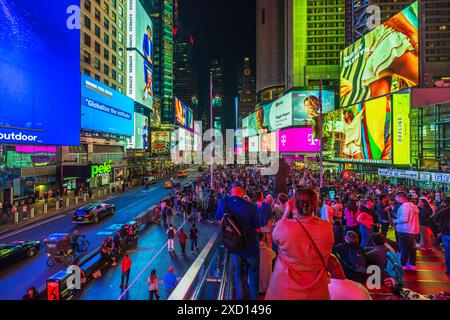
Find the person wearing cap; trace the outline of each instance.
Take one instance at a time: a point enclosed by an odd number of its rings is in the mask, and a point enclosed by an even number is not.
[[[344,269],[345,274],[348,279],[361,283],[365,283],[367,278],[366,267],[367,269],[367,259],[364,251],[359,244],[359,237],[357,233],[353,231],[348,231],[345,236],[345,242],[334,246],[333,249],[333,254],[337,256]]]
[[[177,286],[178,282],[174,273],[174,267],[172,266],[170,266],[168,270],[168,274],[165,275],[164,279],[164,283],[166,291],[167,298],[169,297],[175,288]]]

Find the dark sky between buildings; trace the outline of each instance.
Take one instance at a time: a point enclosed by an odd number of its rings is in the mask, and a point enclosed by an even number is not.
[[[195,38],[194,55],[194,64],[199,73],[199,111],[205,108],[209,111],[209,95],[208,62],[211,58],[220,57],[224,58],[224,94],[225,110],[234,110],[234,98],[237,94],[238,81],[242,64],[243,56],[249,56],[255,63],[256,49],[256,0],[180,0],[180,19],[183,27],[189,29]],[[234,118],[227,117],[227,127],[232,128],[234,123]]]

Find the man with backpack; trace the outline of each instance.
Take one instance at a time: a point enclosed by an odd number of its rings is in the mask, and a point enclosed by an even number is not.
[[[234,273],[236,288],[236,300],[245,300],[244,289],[245,284],[248,278],[249,296],[249,300],[256,300],[259,293],[259,275],[260,253],[259,243],[260,223],[257,206],[250,202],[243,199],[244,194],[244,190],[239,183],[234,183],[232,188],[230,197],[224,197],[219,203],[217,209],[215,219],[221,221],[222,235],[222,239],[226,248],[230,251],[235,271]]]
[[[345,242],[334,246],[333,250],[333,254],[337,257],[341,263],[345,273],[346,277],[351,280],[364,284],[367,279],[367,260],[364,251],[359,244],[359,238],[356,232],[352,231],[348,231],[345,236]]]
[[[176,232],[176,229],[172,226],[174,225],[170,224],[169,227],[166,232],[168,239],[168,249],[169,253],[173,252],[174,250],[174,240]]]

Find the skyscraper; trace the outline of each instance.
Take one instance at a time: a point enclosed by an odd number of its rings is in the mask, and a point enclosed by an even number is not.
[[[256,100],[256,88],[255,81],[252,70],[250,58],[246,56],[244,59],[242,72],[240,80],[239,104],[238,113],[238,127],[242,127],[242,119],[255,110]]]
[[[286,89],[288,90],[294,87],[313,86],[317,86],[322,77],[324,85],[338,86],[339,82],[339,57],[340,51],[344,49],[345,39],[345,0],[322,1],[314,0],[286,0]]]
[[[196,106],[197,108],[198,84],[198,80],[196,72],[192,62],[192,51],[195,41],[192,35],[188,31],[184,29],[180,22],[176,24],[174,23],[173,33],[174,41],[174,74],[173,85],[174,95],[180,99],[197,113]],[[173,2],[177,4],[177,1]]]
[[[81,31],[81,72],[89,76],[122,93],[126,93],[126,30],[126,14],[127,0],[102,1],[100,0],[81,0],[81,7],[82,24]]]
[[[423,12],[426,22],[426,26],[421,25],[420,30],[424,33],[419,50],[424,63],[424,69],[422,73],[422,85],[441,85],[445,82],[450,82],[450,2],[441,0],[428,0],[420,2],[419,10]],[[368,17],[374,13],[366,10],[372,5],[379,7],[381,19],[380,23],[384,22],[414,2],[416,0],[401,0],[397,1],[375,0],[346,0],[346,46],[360,38],[365,34],[371,31],[367,24]]]
[[[221,130],[225,129],[224,108],[224,63],[222,58],[215,58],[210,61],[209,67],[209,71],[212,76],[212,83],[213,89],[212,94],[213,102],[213,127],[216,129]],[[209,116],[207,122],[209,126]]]
[[[173,83],[173,8],[173,0],[148,0],[150,6],[151,4],[151,17],[153,22],[154,32],[154,64],[153,77],[154,95],[161,98],[161,124],[174,124]]]
[[[256,80],[257,102],[262,103],[271,101],[284,92],[285,50],[284,38],[285,34],[284,17],[284,4],[285,0],[257,0],[256,29]]]

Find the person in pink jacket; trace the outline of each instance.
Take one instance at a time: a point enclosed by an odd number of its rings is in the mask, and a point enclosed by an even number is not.
[[[294,198],[289,201],[282,219],[277,224],[273,232],[273,240],[278,246],[278,256],[265,298],[267,300],[329,300],[330,296],[328,288],[329,279],[327,269],[327,261],[331,254],[334,241],[333,228],[329,221],[322,220],[314,216],[318,209],[318,198],[314,189],[298,189],[295,193]],[[294,219],[289,218],[294,210]]]

